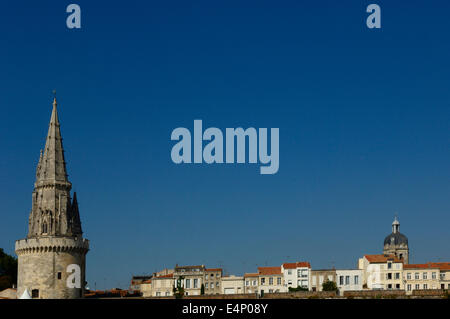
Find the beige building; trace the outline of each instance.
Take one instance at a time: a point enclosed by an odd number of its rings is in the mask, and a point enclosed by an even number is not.
[[[336,269],[336,282],[339,293],[342,297],[345,291],[359,291],[363,289],[362,278],[363,271],[359,269]]]
[[[319,270],[311,270],[311,290],[314,291],[322,291],[323,289],[323,283],[327,281],[328,281],[336,282],[336,270],[334,269],[323,269]]]
[[[440,289],[440,269],[436,266],[429,263],[427,264],[411,264],[403,266],[403,277],[405,284],[405,289],[407,294],[411,294],[415,290]]]
[[[210,269],[205,269],[204,276],[204,289],[205,295],[210,295],[221,294],[222,292],[221,284],[222,282],[222,274],[223,272],[221,268],[208,268]]]
[[[244,274],[244,293],[247,294],[254,294],[258,292],[259,274],[257,273],[248,273]]]
[[[394,255],[385,255],[366,255],[362,258],[359,259],[358,268],[362,270],[363,282],[363,288],[374,290],[400,290],[404,289],[403,274],[403,261]]]
[[[220,292],[223,294],[243,294],[244,292],[244,277],[242,276],[238,276],[230,275],[232,276],[228,276],[222,277],[221,282],[222,291]]]
[[[285,292],[286,290],[284,283],[283,274],[280,266],[276,267],[258,267],[258,292],[260,293],[264,292],[265,293],[270,293]]]
[[[180,266],[176,265],[174,269],[173,277],[174,277],[176,283],[180,282],[182,287],[184,288],[185,295],[201,295],[201,287],[205,278],[205,265],[189,266]],[[206,286],[205,289],[206,292]]]
[[[173,291],[175,284],[174,273],[169,274],[155,277],[148,281],[144,282],[141,286],[141,290],[144,297],[166,297],[173,296]]]
[[[425,264],[414,264],[404,265],[403,278],[405,282],[405,289],[407,294],[411,294],[415,290],[442,289],[450,289],[450,263],[432,263],[430,262]]]

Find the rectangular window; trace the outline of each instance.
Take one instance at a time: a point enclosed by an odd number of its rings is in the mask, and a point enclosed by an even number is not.
[[[219,287],[219,282],[216,282],[216,287]]]
[[[420,284],[416,284],[415,287],[416,290],[419,290],[420,288]]]
[[[62,276],[62,274],[63,273],[59,272],[57,274],[57,279],[60,280],[61,280]]]
[[[186,279],[185,286],[186,288],[190,288],[190,279]]]
[[[410,280],[411,280],[411,273],[407,273],[407,279]]]
[[[271,276],[269,279],[269,285],[273,285],[273,279]]]
[[[346,276],[345,279],[345,285],[350,285],[350,276]]]
[[[415,273],[415,280],[419,280],[419,273]]]
[[[273,289],[269,289],[269,293],[273,293]]]
[[[247,279],[246,284],[246,286],[249,286],[249,281]]]
[[[388,284],[388,289],[392,289],[392,284]]]
[[[256,286],[257,285],[257,281],[255,280],[253,280],[253,286]]]
[[[423,289],[428,289],[428,285],[426,284],[424,284],[423,287]]]
[[[156,296],[158,297],[161,296],[161,292],[156,292]]]
[[[193,288],[198,288],[198,279],[194,279],[193,282]]]
[[[301,287],[306,288],[308,287],[308,281],[306,280],[302,280],[301,285]]]
[[[304,278],[308,277],[308,270],[304,269],[302,271],[302,278]]]
[[[301,270],[299,270],[301,269],[297,270],[297,277],[301,277]]]
[[[265,285],[265,278],[261,278],[261,285]]]
[[[395,273],[395,279],[400,279],[400,273]]]
[[[436,272],[433,272],[432,275],[432,279],[436,279]]]
[[[39,298],[39,290],[37,289],[33,289],[32,292],[32,298]]]
[[[412,287],[411,289],[411,284],[408,284],[407,286],[407,290],[410,291],[411,291]]]
[[[167,296],[169,296],[170,294],[167,290],[165,294]]]
[[[343,285],[344,283],[344,276],[339,276],[339,285]]]
[[[288,271],[288,275],[292,275],[292,270],[290,268]]]
[[[392,278],[392,273],[387,273],[387,280],[391,280]]]
[[[359,277],[360,276],[356,275],[354,277],[354,284],[357,285],[359,284]]]
[[[277,285],[281,285],[281,277],[278,277],[277,280]]]
[[[426,280],[427,278],[427,274],[425,271],[423,274],[423,279]]]
[[[396,289],[400,289],[400,284],[396,284]]]
[[[392,263],[388,262],[387,267],[388,269],[392,269]]]
[[[292,285],[292,280],[288,280],[288,285]]]

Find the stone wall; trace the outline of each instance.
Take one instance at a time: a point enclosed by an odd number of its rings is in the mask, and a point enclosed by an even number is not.
[[[71,299],[83,297],[85,278],[85,257],[89,246],[89,242],[81,238],[77,239],[67,238],[51,238],[27,239],[16,241],[16,253],[18,256],[18,283],[17,296],[21,297],[26,288],[31,296],[34,289],[39,291],[39,299]],[[70,273],[67,273],[67,265],[76,264],[80,266],[81,272],[81,288],[71,288],[67,287],[67,279]]]
[[[406,295],[405,291],[403,290],[363,290],[359,291],[345,291],[344,293],[344,297],[347,298],[373,298],[378,299],[378,298],[382,299],[397,298],[405,297]]]

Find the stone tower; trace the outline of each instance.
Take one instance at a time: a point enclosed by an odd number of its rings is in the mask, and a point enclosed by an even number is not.
[[[83,238],[76,194],[71,198],[70,192],[72,185],[68,179],[57,110],[57,103],[55,97],[44,152],[41,152],[36,172],[36,179],[32,196],[32,206],[28,223],[28,234],[26,238],[15,242],[15,251],[18,257],[18,283],[17,294],[20,298],[26,290],[33,298],[52,299],[63,299],[80,298],[84,296],[85,276],[85,257],[89,249],[89,241]]]
[[[392,233],[385,238],[384,243],[384,254],[395,254],[398,258],[403,260],[404,264],[409,264],[409,255],[408,238],[404,235],[400,233],[400,224],[396,216],[392,226]]]

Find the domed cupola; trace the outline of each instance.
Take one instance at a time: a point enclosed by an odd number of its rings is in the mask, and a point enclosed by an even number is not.
[[[408,263],[409,248],[408,247],[408,238],[404,234],[400,233],[400,224],[398,220],[397,215],[392,224],[392,233],[385,237],[384,242],[384,254],[395,254],[398,258],[403,259],[406,264]]]

